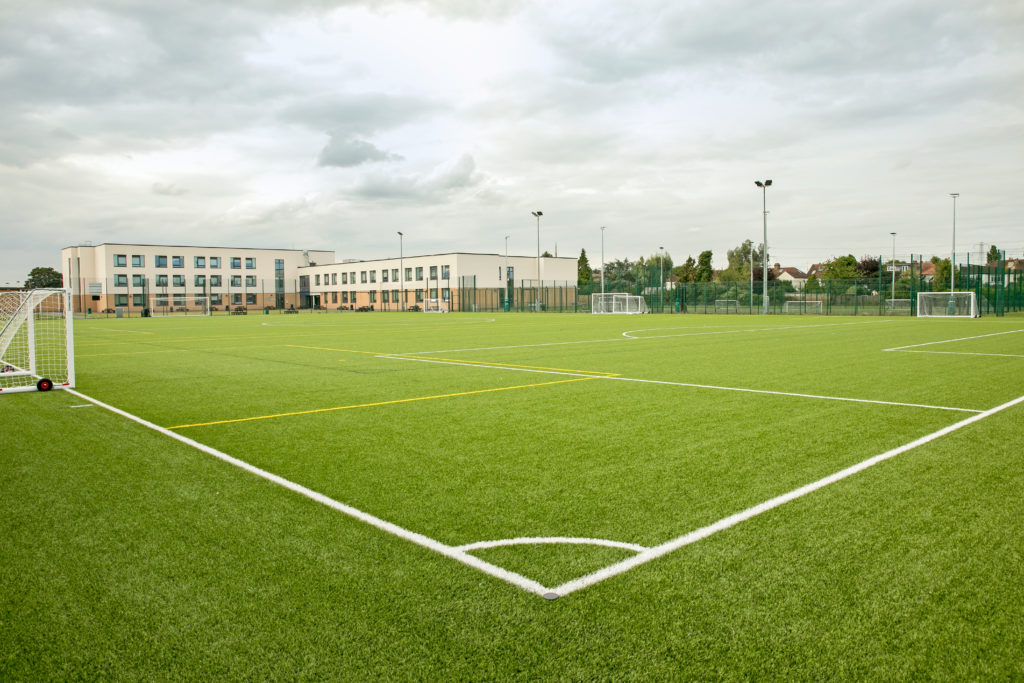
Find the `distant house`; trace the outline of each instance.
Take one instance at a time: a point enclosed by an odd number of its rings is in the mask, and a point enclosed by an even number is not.
[[[802,290],[808,278],[807,274],[795,267],[781,267],[779,263],[775,263],[771,272],[775,280],[790,282],[796,291]]]
[[[896,260],[894,264],[892,261],[884,263],[884,272],[891,273],[895,267],[896,274],[900,275],[911,270],[911,264],[908,262]]]
[[[806,274],[806,277],[809,278],[812,276],[819,280],[823,279],[827,264],[823,263],[816,263],[811,265]]]
[[[920,270],[920,274],[926,282],[931,282],[934,280],[936,272],[936,265],[930,261],[924,261],[921,265]]]

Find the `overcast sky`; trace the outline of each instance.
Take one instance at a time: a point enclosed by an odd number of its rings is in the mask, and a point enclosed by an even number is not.
[[[802,268],[837,255],[890,254],[895,230],[897,256],[948,254],[952,246],[953,192],[959,192],[956,231],[958,258],[994,243],[1018,257],[1024,252],[1024,7],[1018,0],[741,1],[737,0],[562,0],[551,2],[465,0],[344,2],[277,0],[242,2],[116,0],[0,3],[0,191],[0,282],[20,281],[36,265],[59,266],[59,249],[85,241],[330,249],[341,259],[397,256],[401,229],[407,254],[464,251],[502,253],[529,255],[537,251],[533,210],[541,210],[541,249],[576,257],[584,247],[594,265],[600,261],[602,225],[606,259],[650,256],[663,245],[677,262],[711,248],[716,268],[725,266],[725,252],[747,239],[762,241],[762,195],[753,180],[773,178],[767,197],[771,260]]]

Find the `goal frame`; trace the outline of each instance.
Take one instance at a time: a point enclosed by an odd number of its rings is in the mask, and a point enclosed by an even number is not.
[[[0,394],[30,391],[47,391],[51,389],[72,389],[75,385],[72,293],[70,289],[40,288],[41,289],[0,292]]]
[[[426,298],[423,302],[423,312],[428,313],[443,313],[447,312],[444,306],[444,300],[437,298]]]
[[[729,314],[729,307],[732,306],[734,312],[738,312],[739,306],[739,299],[715,299],[715,313],[720,313],[720,305],[724,306],[724,312]]]
[[[180,294],[176,296],[185,298],[184,310],[180,310],[181,305],[175,302],[175,293],[159,294],[151,294],[148,300],[150,316],[155,317],[188,316],[210,316],[212,309],[209,295],[191,294]],[[197,302],[202,302],[202,307],[200,311],[192,310]]]
[[[650,313],[643,295],[633,295],[615,292],[595,293],[591,295],[592,314],[639,314]]]
[[[980,317],[976,294],[972,291],[954,292],[917,292],[917,298],[916,317],[933,317],[976,318]]]
[[[821,315],[825,312],[822,300],[794,300],[792,301],[784,301],[782,309],[782,313],[787,314],[816,315]],[[791,310],[790,305],[799,310]]]

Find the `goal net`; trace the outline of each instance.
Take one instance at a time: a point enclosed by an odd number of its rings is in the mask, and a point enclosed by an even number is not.
[[[74,386],[74,363],[70,291],[62,289],[36,289],[24,291],[0,292],[0,393],[58,388],[70,388]]]
[[[823,302],[819,300],[809,300],[807,301],[788,301],[784,302],[782,312],[788,314],[823,314]]]
[[[190,316],[211,315],[211,310],[208,295],[175,294],[156,294],[150,296],[149,307],[152,316]]]
[[[909,314],[911,310],[911,299],[884,299],[884,308],[887,313],[902,314]]]
[[[727,313],[732,312],[737,312],[739,304],[738,300],[732,299],[715,300],[715,313],[723,312]]]
[[[597,314],[640,314],[649,312],[646,302],[643,296],[618,293],[594,293],[592,297],[592,313]]]
[[[423,306],[423,311],[433,313],[442,313],[446,312],[443,300],[435,298],[424,299]]]
[[[975,292],[919,292],[917,298],[917,317],[967,317],[974,318],[979,316]]]

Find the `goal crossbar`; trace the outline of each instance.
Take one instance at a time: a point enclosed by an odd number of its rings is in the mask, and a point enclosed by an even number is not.
[[[974,318],[979,317],[978,307],[975,292],[918,292],[917,299],[917,317],[965,317]]]
[[[592,301],[592,314],[639,314],[650,312],[643,296],[620,293],[596,293],[591,295]]]

